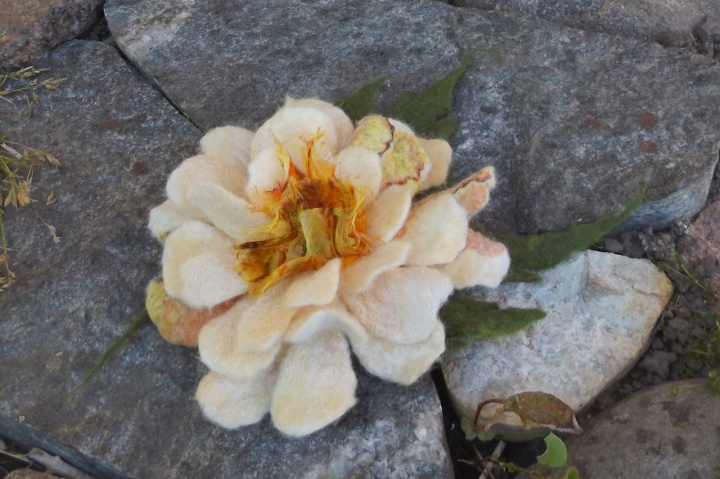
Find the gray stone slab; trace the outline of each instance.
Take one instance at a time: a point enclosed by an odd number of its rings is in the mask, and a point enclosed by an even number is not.
[[[34,177],[33,195],[42,200],[52,190],[59,195],[56,204],[38,210],[63,239],[58,245],[29,211],[8,211],[5,223],[18,282],[0,295],[0,365],[0,415],[26,423],[97,459],[103,477],[170,478],[193,477],[413,477],[420,478],[453,477],[445,448],[441,409],[432,381],[426,376],[411,387],[398,387],[359,372],[358,403],[340,422],[304,439],[290,440],[276,431],[267,419],[255,426],[227,432],[204,420],[193,398],[198,381],[207,372],[196,351],[166,343],[149,323],[103,367],[98,376],[67,403],[65,398],[103,351],[120,335],[143,306],[147,281],[160,273],[161,248],[146,229],[148,209],[162,202],[167,175],[186,157],[194,154],[201,134],[109,46],[94,42],[73,42],[56,50],[44,64],[53,76],[68,78],[55,92],[42,91],[32,117],[0,116],[0,131],[13,130],[13,138],[56,155],[64,164],[60,170],[45,168]],[[27,434],[4,420],[0,426],[18,442]],[[110,464],[123,473],[107,472]]]
[[[636,191],[630,179],[643,176],[650,185],[646,202],[631,219],[627,226],[663,226],[675,219],[695,214],[705,201],[720,143],[720,65],[707,58],[627,39],[564,28],[536,18],[452,7],[435,1],[399,2],[388,0],[332,0],[289,4],[280,0],[183,2],[148,0],[108,0],[105,11],[111,31],[126,55],[160,86],[164,93],[202,129],[233,122],[253,129],[279,105],[287,94],[299,97],[316,96],[336,101],[381,74],[390,80],[381,93],[378,110],[387,113],[401,92],[421,90],[459,64],[462,54],[477,45],[491,50],[477,54],[459,85],[454,108],[459,118],[459,130],[452,141],[457,153],[450,177],[454,182],[487,163],[497,167],[499,182],[493,200],[481,219],[491,230],[529,232],[555,230],[622,210]]]
[[[577,466],[581,478],[594,479],[615,478],[619,479],[644,478],[670,479],[683,478],[716,478],[720,469],[720,396],[703,386],[704,379],[666,383],[639,391],[598,416],[584,434],[568,443],[568,464]],[[673,388],[679,389],[676,395],[672,393]]]

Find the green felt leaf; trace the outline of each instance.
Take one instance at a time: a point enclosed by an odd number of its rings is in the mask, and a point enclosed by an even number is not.
[[[501,309],[497,303],[484,302],[469,298],[451,297],[440,310],[439,314],[446,328],[447,350],[451,352],[461,349],[469,345],[472,340],[492,339],[513,334],[529,326],[535,322],[545,317],[545,312],[538,309],[507,308]]]
[[[66,398],[66,402],[70,401],[76,392],[82,388],[96,375],[111,356],[115,352],[143,326],[151,321],[147,311],[144,308],[135,318],[119,338],[112,343],[99,357],[88,372],[84,376],[79,384],[72,389]]]
[[[419,137],[448,139],[454,134],[457,127],[457,117],[451,113],[454,89],[475,53],[481,49],[477,48],[467,53],[464,57],[461,66],[453,70],[444,77],[431,85],[425,90],[418,94],[405,93],[400,96],[394,108],[392,116],[410,125]]]
[[[511,269],[504,282],[535,282],[540,280],[540,276],[534,271],[548,269],[566,260],[575,252],[584,250],[596,243],[624,221],[642,202],[645,196],[646,188],[644,183],[640,192],[621,213],[600,218],[590,223],[574,226],[564,231],[546,233],[535,235],[519,235],[495,236],[498,240],[505,244],[509,251],[511,259]]]
[[[537,457],[538,463],[554,468],[558,468],[563,466],[567,460],[567,448],[563,441],[553,433],[549,433],[544,439],[546,445],[546,449],[544,453]]]
[[[356,91],[337,103],[335,105],[343,110],[354,123],[358,121],[372,112],[379,88],[386,80],[386,76],[382,76],[364,85]]]

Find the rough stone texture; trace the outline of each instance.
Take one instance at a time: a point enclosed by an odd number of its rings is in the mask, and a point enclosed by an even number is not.
[[[679,251],[684,260],[690,264],[694,273],[716,294],[720,294],[720,200],[716,200],[707,206],[690,225],[690,234],[684,238],[679,247]],[[720,314],[720,300],[716,304],[716,309]]]
[[[36,471],[29,469],[21,469],[10,472],[4,479],[60,479],[60,477],[49,473]]]
[[[494,9],[514,11],[538,16],[566,26],[578,28],[593,32],[602,32],[659,42],[664,45],[679,46],[686,46],[694,43],[691,35],[706,18],[720,18],[720,3],[714,0],[515,0],[455,0],[454,5],[462,7],[471,7],[489,10]]]
[[[0,0],[0,72],[6,72],[22,66],[26,66],[47,54],[47,52],[59,44],[77,37],[99,19],[104,0]]]
[[[718,478],[720,459],[720,395],[714,394],[706,387],[698,387],[704,380],[692,380],[666,383],[639,391],[615,406],[599,415],[583,435],[568,442],[568,464],[578,467],[582,479],[619,479],[650,478],[665,479],[688,478]],[[672,387],[681,389],[675,396],[671,392]]]
[[[620,211],[638,189],[629,180],[643,176],[650,186],[646,202],[627,224],[659,226],[695,213],[704,205],[720,142],[720,66],[707,58],[626,39],[563,28],[536,18],[457,8],[434,1],[400,2],[388,0],[333,0],[289,4],[280,0],[184,2],[148,0],[108,0],[105,10],[109,26],[121,49],[202,129],[229,123],[256,128],[289,94],[298,97],[315,96],[337,101],[370,80],[386,74],[390,80],[381,93],[377,111],[388,113],[401,92],[421,90],[459,64],[462,53],[477,45],[491,49],[477,54],[460,84],[454,108],[459,118],[459,130],[452,141],[457,153],[451,176],[453,182],[488,163],[497,166],[499,183],[493,200],[481,219],[492,230],[529,232],[564,229],[573,223]]]
[[[478,403],[486,399],[504,397],[526,391],[540,391],[553,394],[578,412],[586,407],[605,389],[630,369],[645,350],[655,322],[671,295],[672,287],[666,276],[647,260],[635,260],[607,253],[587,251],[544,273],[542,283],[505,285],[495,290],[478,289],[469,294],[510,307],[539,308],[547,312],[547,317],[524,331],[510,337],[476,342],[471,347],[443,359],[442,367],[449,390],[459,414],[472,417]]]
[[[0,414],[32,426],[124,472],[104,473],[103,477],[123,478],[236,477],[451,477],[452,471],[444,446],[440,404],[431,380],[426,376],[411,387],[396,386],[359,373],[358,405],[336,424],[306,438],[294,440],[281,436],[266,419],[257,425],[233,431],[222,430],[203,419],[192,395],[205,371],[194,350],[167,344],[148,323],[68,404],[64,399],[104,350],[120,335],[143,306],[145,286],[160,270],[161,249],[146,229],[148,209],[161,202],[168,173],[196,150],[201,133],[121,59],[116,50],[97,42],[72,42],[55,50],[41,66],[51,68],[51,75],[69,78],[56,92],[40,92],[40,101],[29,120],[16,116],[0,116],[0,130],[15,129],[13,138],[56,155],[63,163],[63,169],[45,168],[35,176],[33,194],[43,200],[51,190],[58,193],[57,203],[37,210],[56,228],[63,241],[55,246],[46,230],[29,211],[9,211],[5,221],[19,282],[0,295],[0,365],[12,374],[0,374]],[[15,443],[23,443],[24,430],[0,415],[0,436],[10,436]]]

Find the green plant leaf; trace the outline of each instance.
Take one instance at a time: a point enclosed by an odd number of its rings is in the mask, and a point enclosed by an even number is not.
[[[576,467],[572,467],[565,473],[566,474],[559,479],[579,479],[579,472],[577,468]]]
[[[538,463],[554,468],[558,468],[564,466],[567,460],[567,448],[563,441],[553,433],[549,433],[544,439],[546,445],[546,449],[544,453],[537,457]]]
[[[492,339],[513,334],[527,327],[537,321],[545,317],[545,313],[538,309],[531,309],[509,308],[501,309],[497,303],[484,302],[469,298],[464,298],[453,296],[444,304],[439,313],[446,329],[447,350],[451,352],[461,349],[469,345],[472,340]]]
[[[431,85],[425,90],[418,94],[405,93],[400,96],[393,110],[392,116],[409,124],[418,136],[425,138],[435,138],[448,139],[455,133],[457,126],[457,117],[451,113],[454,90],[459,80],[465,71],[471,59],[480,48],[476,48],[467,53],[463,58],[461,66],[453,70],[444,77]],[[488,52],[488,49],[481,49]]]
[[[388,79],[384,75],[362,86],[356,91],[334,105],[343,110],[354,123],[358,121],[372,112],[379,88]]]
[[[584,250],[596,243],[624,221],[644,200],[647,185],[643,184],[640,193],[636,195],[623,211],[619,214],[602,217],[590,223],[573,226],[567,230],[534,235],[501,235],[495,237],[508,248],[511,259],[511,269],[504,282],[535,282],[541,280],[535,271],[548,269],[566,260],[575,252]]]
[[[100,370],[114,352],[116,351],[140,329],[143,325],[150,323],[150,319],[147,310],[143,309],[143,311],[137,315],[133,321],[118,339],[113,342],[101,355],[96,361],[91,368],[85,375],[79,384],[72,389],[66,398],[66,402],[70,401],[76,392],[85,386]]]

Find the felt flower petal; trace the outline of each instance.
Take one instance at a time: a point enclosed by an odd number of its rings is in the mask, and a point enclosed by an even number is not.
[[[166,188],[168,198],[181,208],[196,212],[187,197],[189,190],[194,186],[204,183],[217,184],[231,193],[239,196],[243,194],[247,180],[247,173],[243,167],[205,155],[199,155],[185,160],[182,164],[171,173]]]
[[[211,421],[225,428],[235,428],[256,423],[269,411],[271,402],[272,388],[275,379],[274,374],[259,375],[253,378],[235,380],[210,372],[200,381],[195,397],[206,417]]]
[[[428,197],[412,209],[408,217],[401,239],[410,242],[411,248],[406,264],[416,266],[425,266],[449,263],[455,259],[465,245],[467,233],[467,214],[450,193],[443,192],[436,195]]]
[[[171,200],[167,200],[162,204],[152,209],[149,214],[149,229],[154,236],[162,241],[171,232],[178,228],[184,221],[193,219],[191,215],[177,207]]]
[[[266,370],[272,364],[281,348],[280,343],[262,352],[238,352],[233,349],[233,337],[235,333],[234,323],[230,315],[225,314],[212,320],[201,329],[198,339],[199,352],[201,361],[218,374],[233,379],[240,379],[254,377]]]
[[[288,97],[284,106],[291,107],[301,107],[312,108],[320,111],[331,117],[334,123],[337,133],[337,148],[343,148],[348,145],[353,134],[354,130],[353,123],[343,110],[329,103],[316,99],[302,99],[298,100]]]
[[[350,338],[353,351],[363,366],[372,374],[384,379],[405,385],[411,384],[427,371],[445,350],[445,336],[443,324],[436,320],[436,325],[427,339],[416,343],[406,344],[401,344],[377,338],[371,338],[366,341],[358,341]]]
[[[290,279],[292,282],[283,298],[283,304],[288,307],[297,307],[313,305],[323,305],[329,303],[335,298],[340,277],[341,259],[335,258],[327,263],[318,270],[299,274],[295,277]]]
[[[470,218],[485,207],[489,200],[489,192],[496,186],[495,172],[494,168],[490,166],[482,169],[467,178],[451,189],[456,201],[466,210],[468,218]]]
[[[425,340],[431,334],[438,320],[438,311],[441,305],[453,291],[452,283],[447,276],[431,268],[396,268],[377,277],[371,289],[365,293],[355,294],[348,294],[341,291],[341,298],[348,309],[371,334],[393,342],[407,344]]]
[[[225,126],[211,129],[200,141],[200,151],[206,155],[221,160],[237,164],[244,167],[250,162],[250,148],[254,133],[246,129],[233,126]]]
[[[429,157],[431,165],[428,175],[420,184],[420,190],[431,188],[442,184],[446,181],[452,156],[452,149],[447,141],[439,139],[420,139],[421,144]]]
[[[259,297],[251,296],[245,298],[226,314],[231,317],[234,327],[232,350],[240,352],[263,352],[277,345],[290,324],[291,320],[296,313],[296,309],[285,307],[283,297],[287,289],[286,284],[282,283],[273,286]]]
[[[319,307],[309,307],[301,309],[294,318],[285,336],[285,340],[289,342],[296,343],[306,341],[319,333],[329,330],[338,330],[342,332],[347,336],[353,338],[357,341],[362,341],[367,340],[367,333],[363,327],[347,310],[339,301],[334,301],[333,303]]]
[[[388,243],[401,229],[409,213],[415,188],[411,185],[391,185],[380,193],[376,198],[375,202],[368,208],[367,213],[368,233],[371,238],[375,238]]]
[[[449,276],[455,288],[465,288],[475,286],[484,286],[494,288],[498,287],[506,275],[510,265],[509,253],[503,244],[489,239],[470,229],[468,231],[466,246],[454,261],[436,268]]]
[[[292,436],[303,436],[316,431],[336,420],[356,403],[355,392],[357,381],[352,367],[348,345],[342,334],[337,331],[330,331],[313,337],[307,341],[289,346],[280,366],[278,378],[272,397],[271,414],[274,425],[285,434]]]
[[[389,118],[388,120],[389,122],[396,130],[401,131],[410,135],[415,135],[415,134],[411,127],[407,124],[399,120],[393,118]]]
[[[201,212],[204,217],[209,219],[212,224],[239,243],[262,240],[268,238],[268,233],[259,233],[257,229],[268,225],[272,222],[272,218],[264,213],[257,211],[253,211],[252,206],[245,200],[229,192],[217,184],[203,183],[190,188],[187,198],[197,211]]]
[[[316,109],[304,107],[283,107],[257,130],[251,146],[251,157],[255,157],[259,152],[267,148],[275,148],[277,140],[284,145],[300,139],[313,136],[320,130],[334,153],[339,150],[337,131],[333,119],[330,115]]]
[[[366,201],[366,205],[373,201],[378,194],[382,177],[381,161],[379,155],[363,147],[351,146],[339,152],[335,159],[335,175],[338,179],[346,181],[351,184],[356,188],[363,190],[367,192]]]
[[[281,185],[287,180],[287,176],[281,162],[275,146],[261,150],[258,154],[253,157],[253,160],[248,167],[248,176],[249,176],[246,193],[250,199],[256,197],[258,193],[270,191]]]
[[[246,292],[249,287],[232,268],[235,258],[232,240],[214,228],[200,221],[188,221],[170,234],[166,240],[162,260],[164,285],[168,295],[182,300],[192,308],[211,307]]]
[[[404,264],[410,249],[410,244],[404,241],[395,240],[379,246],[368,256],[361,258],[351,265],[343,272],[341,280],[341,288],[350,293],[360,293],[368,290],[377,276]]]

